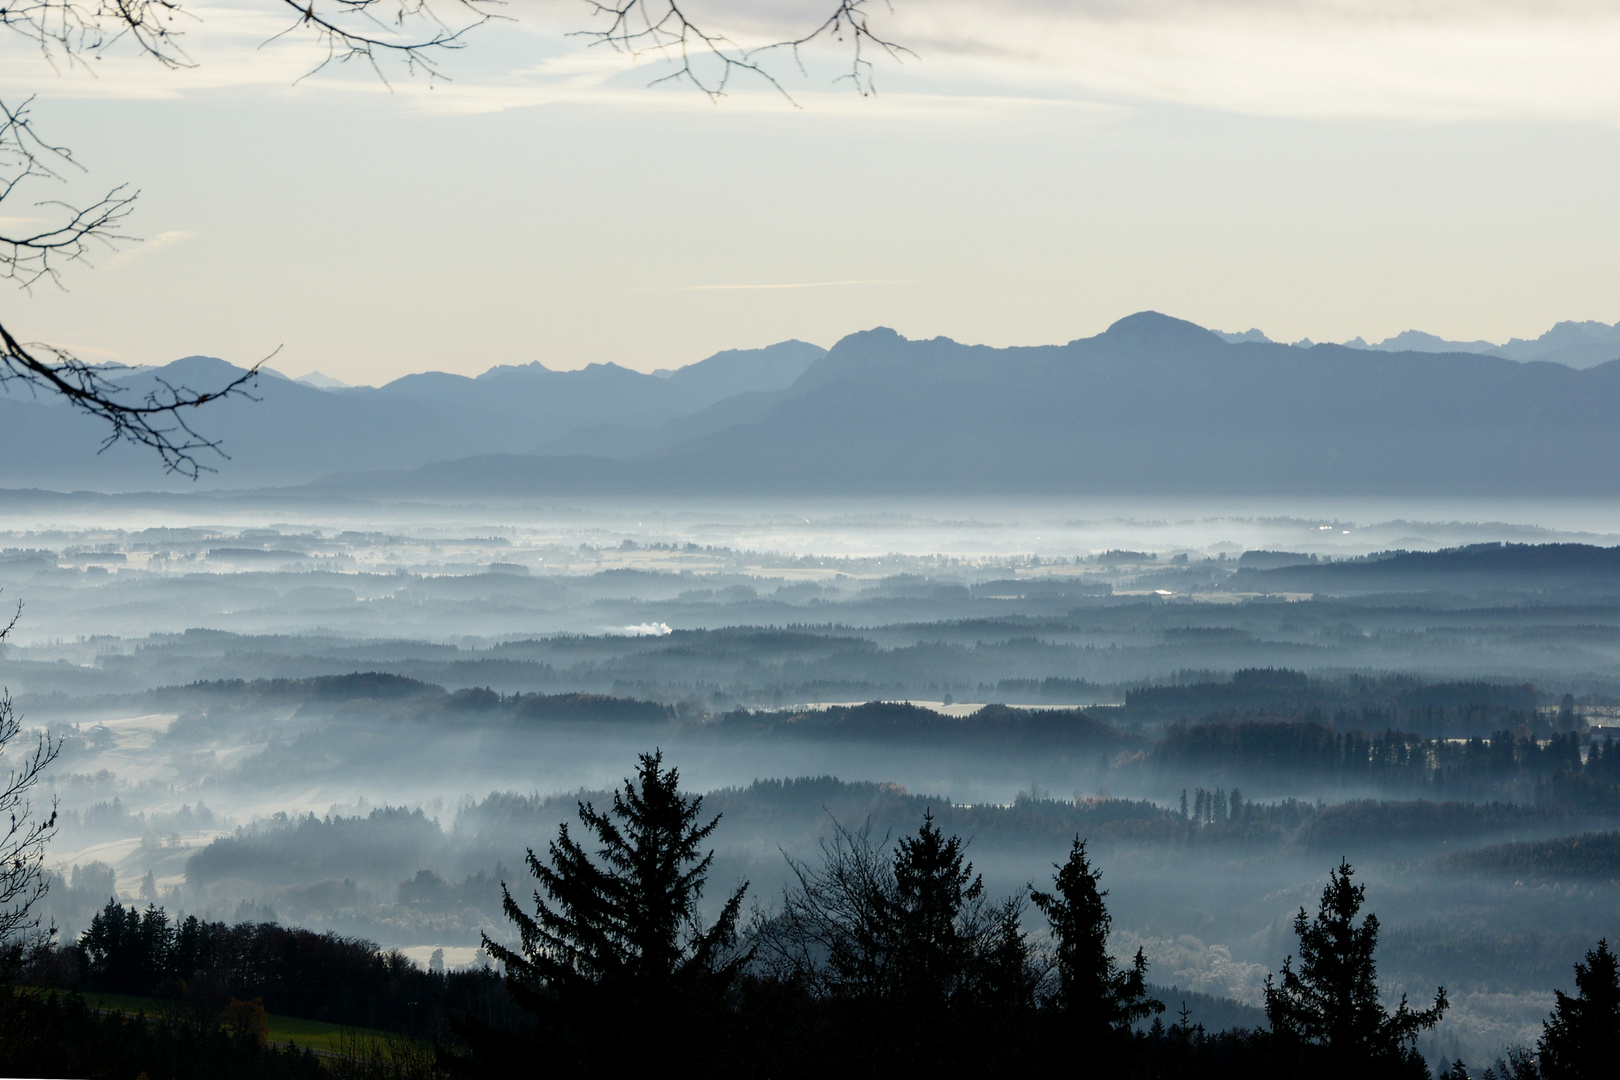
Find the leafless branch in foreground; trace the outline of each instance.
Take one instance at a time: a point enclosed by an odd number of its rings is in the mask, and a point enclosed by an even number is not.
[[[9,967],[27,941],[42,929],[42,920],[33,909],[46,892],[47,884],[43,873],[44,847],[56,832],[57,814],[54,798],[47,818],[34,815],[30,793],[60,751],[62,745],[47,733],[40,733],[34,745],[11,757],[23,732],[8,693],[0,689],[0,758],[6,771],[0,787],[0,967]],[[17,614],[0,631],[1,642],[16,625]]]
[[[410,73],[442,77],[435,60],[441,50],[461,48],[465,34],[496,17],[493,9],[502,0],[445,0],[441,7],[457,13],[453,25],[427,0],[278,0],[293,11],[293,22],[277,37],[306,32],[315,38],[319,57],[313,71],[335,62],[362,60],[382,76],[381,60],[389,56],[403,62]],[[48,60],[76,64],[105,55],[114,47],[124,42],[168,68],[190,68],[196,65],[181,45],[182,30],[175,28],[176,19],[195,17],[176,0],[99,0],[93,4],[71,0],[7,0],[0,8],[0,25],[33,41]]]
[[[26,289],[45,279],[57,284],[63,264],[83,260],[96,244],[109,249],[128,238],[118,230],[132,209],[137,195],[120,186],[89,206],[78,208],[58,199],[34,202],[31,214],[7,217],[8,226],[0,230],[0,277],[9,278]],[[63,169],[84,170],[68,149],[43,140],[33,128],[29,112],[31,97],[15,109],[0,101],[0,203],[14,202],[6,208],[16,215],[15,201],[22,196],[21,188],[37,181],[61,181]]]
[[[319,51],[325,53],[308,74],[313,74],[333,63],[364,62],[386,85],[387,79],[380,61],[388,57],[403,63],[408,73],[436,79],[444,77],[436,62],[441,51],[464,48],[466,34],[497,17],[492,7],[503,0],[448,0],[448,4],[462,15],[456,26],[443,20],[427,0],[283,0],[279,1],[296,12],[295,21],[272,40],[302,32],[313,34]],[[404,32],[419,28],[424,32],[417,34]]]
[[[111,425],[102,449],[121,440],[155,449],[167,470],[194,478],[209,468],[197,460],[200,451],[223,455],[216,440],[199,435],[189,424],[186,411],[225,397],[247,396],[260,364],[219,389],[201,392],[159,381],[144,394],[118,382],[118,369],[89,364],[58,347],[20,341],[0,322],[0,386],[9,391],[17,383],[34,393],[56,394],[78,409]],[[21,224],[0,231],[0,275],[27,289],[41,282],[60,284],[60,273],[67,264],[84,261],[93,249],[111,249],[132,238],[119,231],[137,196],[119,187],[89,206],[79,208],[57,199],[39,201],[26,208],[32,213],[8,218]],[[13,109],[0,101],[0,207],[23,198],[25,185],[62,180],[65,168],[83,170],[70,151],[41,138],[33,128],[28,109],[32,99]]]
[[[211,469],[198,460],[203,451],[225,457],[217,440],[199,434],[189,422],[189,410],[232,396],[247,397],[263,361],[221,388],[201,392],[156,379],[144,391],[122,383],[119,369],[87,363],[59,346],[21,341],[6,324],[0,323],[0,389],[19,384],[35,394],[53,395],[110,425],[101,449],[123,440],[155,450],[167,471],[194,478]],[[0,275],[26,290],[43,281],[60,286],[63,266],[84,260],[97,246],[110,249],[131,238],[120,231],[137,197],[121,185],[90,205],[75,206],[58,199],[38,201],[21,214],[16,211],[25,189],[43,181],[61,181],[66,170],[84,171],[70,150],[39,137],[28,115],[32,97],[14,109],[0,102],[0,204],[7,204],[9,227],[0,228]],[[320,50],[311,74],[334,62],[365,61],[386,84],[382,59],[400,60],[410,74],[441,78],[436,62],[442,50],[462,48],[464,35],[493,17],[496,0],[442,0],[460,15],[457,26],[444,21],[429,0],[280,0],[296,14],[283,34],[310,34]],[[50,61],[82,64],[123,42],[171,69],[195,66],[181,46],[174,21],[187,13],[177,0],[0,0],[0,26],[29,38]]]
[[[874,51],[898,61],[915,53],[873,31],[869,19],[869,0],[840,0],[830,16],[803,36],[747,50],[724,35],[709,33],[691,20],[679,0],[587,0],[594,16],[607,22],[603,29],[576,31],[576,35],[633,55],[656,51],[674,54],[680,64],[675,71],[653,82],[685,81],[714,100],[724,95],[734,76],[753,76],[761,79],[792,102],[792,97],[762,61],[774,51],[789,50],[803,72],[801,49],[817,40],[831,40],[847,44],[851,52],[850,70],[838,80],[848,80],[862,96],[875,94],[874,69],[868,55]]]
[[[218,440],[200,434],[189,424],[188,411],[233,396],[256,400],[251,391],[264,361],[259,362],[217,390],[198,391],[154,377],[155,388],[143,394],[117,381],[119,369],[86,363],[61,348],[37,343],[20,344],[4,326],[0,327],[0,387],[18,380],[37,393],[40,389],[62,396],[71,406],[107,422],[110,427],[101,450],[123,440],[156,451],[166,470],[193,479],[214,469],[197,460],[197,454],[206,452],[228,460]]]

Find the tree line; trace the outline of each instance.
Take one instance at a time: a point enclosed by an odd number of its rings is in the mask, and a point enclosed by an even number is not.
[[[1198,717],[1207,721],[1257,715],[1312,717],[1341,730],[1400,728],[1438,737],[1461,736],[1521,725],[1543,728],[1541,735],[1574,727],[1573,713],[1546,719],[1538,710],[1541,694],[1532,684],[1508,684],[1476,680],[1427,683],[1408,675],[1350,675],[1334,679],[1313,678],[1297,670],[1265,668],[1237,670],[1226,681],[1191,673],[1173,683],[1134,687],[1126,690],[1124,714],[1133,719],[1165,719]]]
[[[1233,774],[1283,771],[1347,783],[1363,783],[1446,798],[1508,797],[1599,813],[1620,809],[1620,745],[1611,738],[1593,739],[1583,757],[1581,734],[1573,731],[1537,739],[1525,730],[1500,730],[1488,738],[1432,739],[1394,729],[1371,734],[1359,730],[1341,731],[1314,719],[1253,719],[1171,726],[1149,756],[1154,765],[1166,771],[1217,771]]]
[[[386,951],[365,940],[270,923],[201,921],[195,915],[172,920],[155,904],[142,910],[110,900],[75,944],[34,958],[34,975],[53,985],[161,998],[204,1019],[215,1016],[233,999],[258,1000],[271,1011],[332,1023],[403,1032],[428,1037],[444,1034],[443,1018],[453,1013],[489,1016],[497,1021],[511,1011],[494,972],[482,967],[445,973],[424,971],[396,951]]]
[[[531,1023],[521,1032],[460,1024],[469,1053],[449,1063],[470,1073],[505,1074],[544,1057],[563,1074],[604,1075],[656,1069],[676,1059],[722,1076],[919,1075],[943,1070],[985,1076],[1082,1069],[1104,1076],[1429,1076],[1414,1043],[1448,1008],[1443,987],[1427,1006],[1386,1008],[1379,998],[1375,963],[1379,926],[1347,861],[1333,869],[1314,917],[1301,908],[1293,924],[1299,948],[1265,989],[1268,1029],[1211,1034],[1185,1022],[1163,1024],[1164,1005],[1148,995],[1144,954],[1121,966],[1106,947],[1111,920],[1097,869],[1077,836],[1046,891],[1030,887],[998,901],[988,897],[959,837],[945,835],[931,815],[890,849],[866,828],[835,827],[816,862],[792,862],[794,881],[777,907],[757,913],[745,931],[740,918],[747,882],[728,893],[710,921],[698,914],[713,854],[700,851],[719,818],[704,819],[701,798],[680,795],[677,774],[654,753],[605,809],[579,803],[580,840],[563,825],[543,860],[531,849],[526,863],[537,884],[527,904],[503,887],[506,913],[518,929],[515,946],[485,939]],[[1619,1031],[1612,956],[1602,941],[1577,971],[1578,997],[1561,997],[1537,1052],[1514,1055],[1514,1078],[1607,1075],[1588,1070]],[[1033,943],[1023,926],[1026,903],[1046,920],[1047,944]]]
[[[266,924],[230,926],[108,904],[74,946],[37,949],[23,976],[29,982],[140,992],[173,1002],[189,1046],[214,1037],[207,1010],[252,995],[274,1011],[412,1032],[435,1040],[438,1054],[414,1075],[506,1076],[545,1064],[556,1075],[600,1076],[669,1069],[739,1077],[915,1075],[946,1070],[984,1077],[1082,1069],[1106,1077],[1425,1077],[1430,1073],[1414,1044],[1448,1008],[1443,988],[1428,1004],[1386,1006],[1379,997],[1376,962],[1379,926],[1347,861],[1333,868],[1314,915],[1301,908],[1294,921],[1297,949],[1265,988],[1266,1028],[1208,1032],[1152,997],[1143,953],[1121,964],[1108,949],[1111,918],[1098,867],[1078,835],[1047,883],[992,898],[967,857],[967,845],[925,809],[918,827],[891,844],[871,827],[835,824],[815,859],[790,860],[792,880],[777,904],[746,909],[748,882],[708,898],[714,854],[705,844],[719,823],[655,752],[604,806],[578,802],[576,829],[562,824],[542,855],[528,851],[529,896],[501,884],[511,939],[483,941],[500,970],[427,973],[367,942]],[[1537,1048],[1513,1051],[1500,1065],[1500,1080],[1604,1077],[1620,1034],[1620,989],[1609,945],[1601,941],[1576,970],[1576,994],[1560,995]],[[5,1015],[41,1024],[117,1027],[73,1012],[75,1005],[9,992]],[[1203,811],[1251,805],[1222,791],[1194,799]],[[117,1028],[156,1054],[149,1029]],[[1444,1075],[1450,1080],[1473,1075],[1457,1062]],[[0,1021],[3,1040],[22,1028]]]

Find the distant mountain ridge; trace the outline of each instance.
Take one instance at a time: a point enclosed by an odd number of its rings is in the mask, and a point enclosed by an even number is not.
[[[1331,345],[1302,349],[1270,342],[1231,343],[1189,322],[1147,311],[1119,321],[1102,334],[1059,346],[999,349],[939,339],[912,342],[885,327],[848,335],[786,389],[725,400],[706,412],[642,431],[632,447],[566,445],[541,455],[486,455],[384,474],[330,478],[319,489],[424,496],[451,491],[520,498],[548,494],[1209,494],[1580,494],[1620,492],[1620,442],[1605,436],[1620,405],[1620,363],[1583,370],[1463,353],[1389,353]]]
[[[828,351],[800,342],[726,353],[665,375],[642,374],[613,364],[560,373],[538,365],[494,368],[477,378],[427,372],[376,388],[321,389],[277,377],[259,379],[258,401],[221,401],[196,418],[200,430],[220,435],[231,458],[202,487],[245,489],[302,485],[301,493],[423,498],[627,495],[1063,494],[1620,495],[1620,441],[1611,434],[1620,406],[1620,361],[1585,369],[1463,352],[1388,351],[1332,345],[1303,348],[1248,338],[1238,343],[1184,320],[1144,311],[1120,320],[1102,334],[1048,347],[995,348],[938,338],[912,341],[884,327],[848,335]],[[120,445],[97,457],[101,428],[57,403],[0,395],[0,486],[115,491],[191,486],[164,480],[147,452]],[[195,357],[126,377],[134,391],[160,380],[197,387],[220,385],[238,370],[218,360]]]
[[[410,468],[449,458],[489,452],[527,453],[575,429],[615,424],[632,431],[696,412],[742,390],[769,391],[788,386],[826,350],[804,342],[787,341],[761,349],[725,351],[661,377],[605,363],[573,371],[552,371],[540,365],[492,368],[476,378],[433,372],[407,376],[380,387],[324,387],[270,372],[262,374],[252,392],[258,401],[239,398],[212,403],[189,420],[202,434],[219,437],[229,461],[203,451],[198,462],[219,471],[205,476],[200,486],[255,487],[304,483],[344,469]],[[0,393],[0,486],[117,491],[169,488],[194,491],[198,485],[163,475],[149,451],[119,443],[98,454],[105,426],[66,407],[56,398]],[[133,368],[114,377],[138,395],[157,388],[159,381],[205,390],[229,383],[242,369],[212,357],[192,356],[161,367]]]
[[[1589,368],[1620,358],[1620,321],[1612,325],[1590,320],[1560,322],[1536,339],[1515,338],[1502,345],[1483,340],[1467,341],[1448,340],[1426,332],[1410,329],[1372,345],[1359,337],[1344,343],[1347,347],[1385,352],[1458,352],[1497,356],[1521,362],[1553,362],[1576,368]],[[1230,343],[1272,341],[1261,330],[1251,329],[1241,333],[1218,333]],[[1307,340],[1294,344],[1308,346],[1315,344]]]

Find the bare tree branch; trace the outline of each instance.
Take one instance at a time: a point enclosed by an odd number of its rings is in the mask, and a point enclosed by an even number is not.
[[[224,455],[217,441],[200,435],[188,424],[188,410],[231,396],[246,397],[263,361],[218,390],[200,392],[162,382],[144,394],[120,383],[114,369],[84,362],[58,346],[22,342],[0,322],[0,388],[17,381],[32,391],[59,395],[71,405],[111,425],[101,449],[123,440],[156,450],[166,470],[194,478],[211,469],[197,461],[199,451]],[[597,43],[634,54],[651,50],[676,51],[681,66],[655,82],[685,81],[712,98],[723,96],[734,74],[755,75],[793,101],[762,60],[774,50],[789,49],[802,70],[801,48],[821,39],[848,42],[853,53],[847,78],[861,95],[873,93],[871,49],[899,60],[910,52],[870,29],[868,0],[840,0],[830,17],[801,37],[748,50],[691,22],[679,0],[585,0],[607,28],[578,32]],[[462,48],[466,34],[495,17],[496,0],[441,0],[460,16],[456,26],[443,20],[430,0],[279,0],[295,13],[294,21],[276,38],[299,33],[312,34],[321,53],[310,75],[333,63],[364,62],[386,83],[382,59],[401,61],[410,74],[442,78],[436,62],[442,50]],[[0,0],[0,25],[33,40],[49,60],[80,63],[124,41],[171,69],[195,66],[181,47],[174,19],[188,14],[176,0]],[[137,196],[121,185],[87,207],[47,199],[32,206],[45,217],[22,217],[20,231],[0,231],[0,275],[27,289],[45,280],[59,285],[63,265],[84,260],[96,245],[110,248],[132,238],[119,231]],[[0,102],[0,205],[36,181],[62,180],[62,169],[82,169],[69,150],[40,138],[28,118],[32,97],[15,110]]]
[[[82,64],[84,57],[99,55],[125,39],[133,40],[137,48],[171,69],[195,66],[179,47],[177,33],[170,25],[176,15],[183,13],[179,5],[171,0],[103,0],[93,5],[67,0],[8,0],[0,10],[0,25],[33,40],[48,60]]]
[[[734,76],[757,76],[792,102],[793,98],[762,61],[772,51],[789,50],[802,71],[801,49],[815,41],[831,39],[849,45],[852,54],[850,71],[838,81],[848,80],[862,96],[874,94],[873,67],[867,55],[872,49],[899,61],[913,52],[879,34],[870,27],[868,0],[837,0],[837,6],[828,18],[804,36],[746,49],[724,35],[710,33],[691,21],[679,0],[587,0],[594,16],[607,21],[604,29],[577,31],[575,35],[632,55],[655,51],[674,53],[679,65],[675,71],[653,82],[685,81],[714,100],[724,95]]]
[[[257,401],[251,392],[265,358],[219,389],[200,392],[156,378],[156,387],[142,395],[114,379],[119,369],[89,364],[59,348],[34,342],[26,346],[16,340],[7,328],[0,324],[0,387],[17,379],[36,392],[40,389],[63,396],[69,404],[110,424],[110,431],[101,444],[102,451],[121,440],[155,450],[167,471],[194,479],[213,468],[198,461],[196,455],[206,451],[228,460],[218,440],[200,435],[190,424],[186,412],[211,402],[235,396]]]
[[[440,50],[463,47],[462,36],[496,16],[492,9],[503,0],[445,0],[443,6],[459,12],[458,26],[445,22],[428,0],[280,0],[295,13],[293,21],[278,37],[301,31],[311,33],[324,54],[313,71],[335,61],[364,60],[381,74],[379,59],[388,55],[402,60],[411,73],[440,77],[434,58]],[[34,41],[48,59],[72,64],[105,54],[119,43],[131,43],[135,49],[171,69],[196,66],[179,41],[183,33],[172,25],[178,17],[195,18],[176,0],[99,0],[95,4],[72,0],[8,0],[0,8],[0,24]]]
[[[117,369],[90,364],[55,346],[22,343],[0,322],[0,388],[18,382],[32,392],[59,395],[71,405],[111,425],[102,449],[122,440],[155,449],[167,470],[194,478],[209,468],[196,460],[200,451],[223,455],[217,441],[199,435],[189,424],[186,411],[225,397],[247,396],[261,365],[256,365],[221,389],[202,392],[160,381],[144,394],[118,382]],[[119,231],[137,196],[119,187],[88,207],[77,208],[58,199],[35,202],[31,208],[44,216],[22,218],[25,229],[0,231],[0,275],[27,289],[42,281],[59,285],[63,266],[84,260],[95,247],[111,248],[132,238]],[[0,203],[21,197],[25,183],[62,180],[63,168],[83,169],[68,150],[42,139],[31,125],[29,99],[14,109],[0,101]]]
[[[195,478],[210,468],[197,460],[201,451],[224,455],[217,440],[200,435],[189,423],[187,411],[230,396],[248,396],[263,361],[221,388],[202,392],[160,381],[144,393],[118,382],[117,369],[86,363],[60,347],[19,341],[8,326],[0,323],[0,388],[16,382],[36,393],[54,394],[111,426],[101,449],[123,440],[156,450],[167,471]],[[492,18],[496,0],[444,0],[462,16],[457,27],[444,22],[428,0],[282,0],[296,15],[283,34],[309,33],[323,52],[311,73],[334,62],[365,61],[386,84],[381,59],[401,60],[410,74],[442,78],[435,61],[441,50],[461,48],[465,34]],[[195,66],[181,46],[173,20],[187,13],[176,0],[0,0],[0,25],[33,40],[51,62],[82,63],[124,41],[170,69]],[[79,208],[57,199],[33,203],[34,216],[17,216],[18,230],[0,230],[0,275],[27,289],[44,280],[60,286],[62,266],[85,259],[95,246],[111,248],[132,238],[119,231],[137,196],[120,185],[94,203]],[[31,97],[14,110],[0,101],[0,203],[21,198],[22,189],[38,181],[61,181],[64,169],[82,169],[69,150],[40,138],[30,122]]]
[[[57,814],[53,798],[48,818],[35,815],[29,794],[60,751],[62,745],[47,733],[40,733],[32,748],[26,748],[9,760],[0,793],[0,962],[14,960],[26,939],[42,930],[42,921],[33,909],[48,889],[43,870],[45,845],[56,832]],[[23,733],[8,693],[0,689],[0,759],[4,759]],[[0,642],[14,629],[21,607],[0,631]]]
[[[297,14],[294,23],[271,40],[303,31],[312,33],[324,55],[310,71],[311,75],[332,64],[363,60],[386,85],[387,79],[379,61],[388,56],[403,62],[409,74],[444,79],[435,59],[440,50],[462,49],[466,34],[497,17],[490,7],[504,0],[449,0],[465,17],[458,27],[443,21],[427,0],[330,0],[320,4],[313,0],[280,0]],[[421,25],[426,32],[416,36],[390,36],[390,25],[401,30]]]
[[[20,226],[37,226],[20,232],[0,231],[0,277],[11,279],[26,289],[45,278],[56,284],[63,264],[85,259],[93,244],[111,248],[118,242],[131,239],[117,231],[132,209],[137,195],[120,186],[89,206],[76,208],[58,199],[35,202],[32,209],[46,213],[46,217],[25,216],[11,219]],[[0,203],[19,196],[23,186],[35,181],[61,181],[64,167],[84,171],[68,149],[43,140],[33,128],[29,114],[32,96],[15,109],[0,101]]]

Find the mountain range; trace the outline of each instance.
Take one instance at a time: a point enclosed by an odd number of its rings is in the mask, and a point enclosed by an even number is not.
[[[1146,311],[1120,320],[1100,335],[1053,346],[1000,349],[945,340],[909,340],[885,328],[851,334],[828,351],[800,342],[721,354],[666,375],[644,375],[611,364],[558,373],[536,365],[494,368],[476,379],[437,373],[410,376],[379,388],[322,389],[269,375],[258,380],[257,400],[211,404],[194,422],[232,454],[201,486],[235,488],[297,487],[306,494],[427,498],[618,494],[1313,494],[1587,495],[1620,493],[1620,443],[1612,428],[1620,409],[1620,361],[1585,368],[1481,354],[1230,340],[1188,322]],[[100,428],[60,404],[0,396],[2,486],[115,491],[168,487],[149,453],[118,445],[97,457]],[[157,377],[201,388],[225,381],[235,369],[221,361],[196,357],[128,377],[133,392]]]
[[[1386,352],[1460,352],[1496,356],[1522,362],[1541,361],[1554,362],[1577,368],[1593,367],[1620,357],[1620,321],[1612,325],[1596,321],[1562,321],[1536,339],[1515,338],[1502,345],[1483,340],[1467,341],[1448,340],[1419,330],[1408,330],[1372,345],[1360,337],[1344,343],[1347,347]],[[1269,338],[1256,328],[1240,334],[1220,333],[1229,342],[1270,342]],[[1307,339],[1294,344],[1309,347],[1315,344]]]

